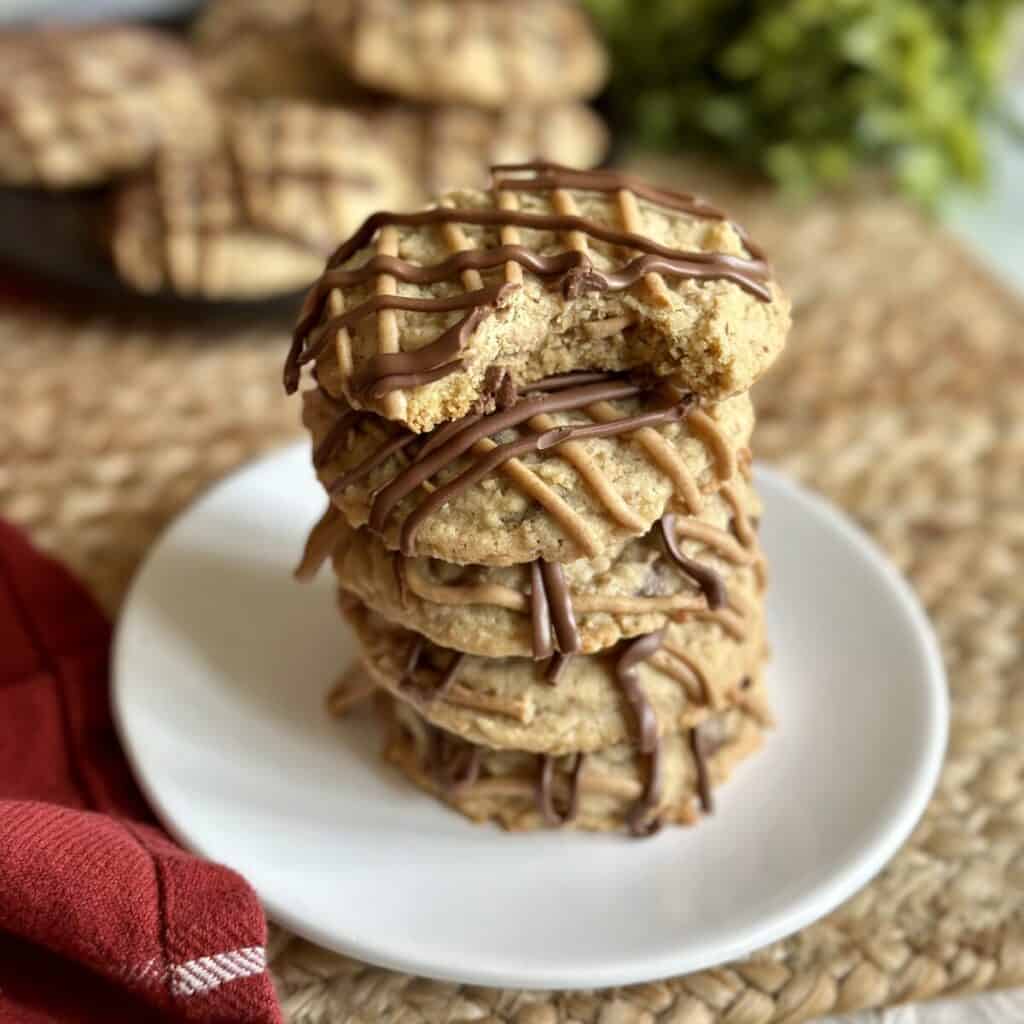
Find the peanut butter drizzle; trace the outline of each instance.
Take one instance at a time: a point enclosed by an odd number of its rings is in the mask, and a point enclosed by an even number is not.
[[[733,518],[732,525],[737,539],[748,551],[757,548],[757,538],[756,534],[737,493],[731,484],[725,484],[721,489],[721,494],[729,503],[733,512]]]
[[[664,292],[651,284],[660,275],[689,279],[729,280],[763,302],[771,302],[770,271],[759,249],[739,231],[750,258],[718,252],[679,250],[655,242],[637,231],[636,197],[661,208],[709,219],[724,219],[724,214],[695,197],[654,188],[610,171],[582,172],[544,162],[494,167],[491,173],[514,172],[533,175],[494,178],[495,207],[466,209],[443,205],[414,213],[377,212],[370,217],[332,256],[323,275],[309,293],[285,363],[284,384],[289,394],[298,389],[301,366],[317,358],[333,333],[382,308],[441,313],[454,308],[471,308],[469,313],[434,341],[411,353],[379,351],[356,385],[360,393],[376,398],[436,380],[462,367],[459,355],[472,332],[522,278],[507,269],[505,282],[465,294],[466,306],[450,307],[451,299],[392,296],[396,304],[377,308],[369,301],[350,312],[323,321],[325,303],[333,290],[358,285],[384,274],[391,280],[426,285],[452,280],[467,271],[482,271],[518,264],[542,278],[559,278],[565,296],[572,298],[586,291],[622,291],[644,280],[656,295]],[[434,266],[421,266],[380,251],[358,267],[343,267],[383,229],[436,226],[471,225],[498,228],[502,244],[489,249],[465,248]],[[619,199],[624,227],[615,229],[577,213],[569,190],[615,194]],[[508,238],[517,227],[569,235],[570,250],[546,256]],[[588,237],[639,254],[615,272],[596,269],[585,244]],[[528,191],[553,193],[553,213],[527,212],[505,197]]]
[[[737,469],[736,457],[732,449],[725,441],[711,417],[704,411],[696,408],[690,423],[692,433],[700,437],[711,451],[716,461],[718,478],[725,481],[731,480],[735,476]]]
[[[698,691],[698,700],[706,706],[712,706],[716,704],[713,690],[701,665],[688,651],[670,643],[664,643],[659,654],[665,655],[673,661],[676,666],[683,665],[684,672],[688,672]],[[665,674],[680,680],[677,668],[670,667],[671,663],[665,663]]]
[[[691,540],[702,544],[715,552],[718,557],[735,565],[749,565],[753,560],[753,554],[738,543],[731,534],[709,523],[687,517],[677,518],[675,524],[676,535],[679,540]]]
[[[664,675],[681,685],[685,692],[688,699],[696,703],[703,701],[704,691],[701,678],[697,674],[689,663],[680,661],[674,657],[671,652],[663,649],[656,652],[650,659],[651,665]]]
[[[704,608],[699,608],[688,614],[692,618],[713,623],[717,625],[733,639],[742,643],[748,635],[748,622],[746,616],[746,610],[738,611],[732,608],[725,608],[712,612]]]
[[[581,517],[577,515],[566,501],[518,458],[512,458],[498,467],[498,472],[510,479],[522,495],[535,501],[550,514],[570,539],[581,550],[585,557],[595,557],[601,549]],[[474,445],[471,450],[474,455],[486,454],[497,448],[497,443],[487,438]]]
[[[602,613],[627,615],[661,613],[699,616],[718,623],[739,639],[746,635],[742,620],[728,607],[704,615],[708,610],[705,598],[686,594],[650,597],[623,595],[573,594],[571,598],[575,612],[583,614]],[[503,608],[511,612],[523,614],[530,612],[530,600],[528,594],[502,584],[492,583],[467,584],[431,582],[425,579],[415,561],[396,554],[405,564],[403,571],[409,591],[426,602],[443,605],[463,607],[481,605]]]
[[[646,525],[643,519],[634,512],[592,460],[583,446],[577,442],[571,441],[561,444],[558,455],[574,468],[588,488],[608,512],[611,518],[624,528],[636,533],[644,532]],[[543,414],[531,418],[527,425],[539,435],[557,428],[557,424],[550,416]]]
[[[504,716],[524,725],[532,721],[533,709],[531,702],[522,698],[508,699],[493,695],[480,693],[457,683],[450,688],[445,697],[447,704],[485,713]]]
[[[377,317],[377,339],[378,351],[383,355],[400,353],[400,335],[395,309],[386,309],[380,311]],[[377,240],[377,250],[380,255],[393,258],[398,256],[399,239],[397,230],[393,226],[380,230]],[[400,419],[405,415],[407,407],[406,396],[399,390],[384,396],[383,408],[384,414],[391,419]],[[376,278],[376,291],[379,296],[393,296],[397,294],[397,282],[393,275],[381,274]],[[327,323],[337,322],[345,316],[340,312]]]
[[[369,524],[374,531],[382,534],[390,513],[402,500],[436,473],[468,451],[487,436],[519,425],[538,414],[583,409],[593,401],[634,397],[643,391],[639,385],[609,377],[603,382],[581,385],[525,397],[514,405],[470,422],[455,432],[425,457],[415,461],[378,492],[372,503]],[[546,451],[573,440],[630,433],[642,427],[681,420],[689,413],[693,400],[688,396],[677,404],[599,424],[569,424],[496,446],[461,473],[424,498],[402,523],[400,547],[404,554],[412,554],[416,534],[426,517],[509,460],[532,451]]]
[[[347,329],[340,329],[335,336],[335,354],[338,364],[339,372],[343,377],[350,378],[353,373],[353,359],[351,343],[351,337]],[[341,315],[346,309],[345,297],[341,291],[333,290],[329,295],[325,307],[327,314],[333,317]],[[316,378],[317,367],[314,365],[312,373]],[[327,394],[326,390],[318,383],[321,392]]]
[[[767,566],[763,553],[760,548],[756,531],[756,525],[746,513],[738,495],[731,484],[725,484],[722,489],[722,494],[732,507],[733,515],[730,527],[732,534],[741,545],[746,553],[749,563],[753,566],[758,587],[762,591],[767,587]],[[739,461],[741,473],[748,482],[753,477],[749,449],[745,449],[747,456]]]
[[[409,589],[413,594],[430,603],[454,606],[488,605],[516,612],[526,612],[529,608],[529,600],[526,593],[497,583],[464,584],[458,583],[451,584],[428,581],[421,573],[416,561],[395,552],[394,559],[406,562],[405,574]]]
[[[346,669],[336,681],[328,695],[326,701],[328,712],[332,717],[343,717],[354,707],[371,697],[377,690],[376,684],[369,679],[362,663],[357,661]]]
[[[642,449],[653,464],[667,476],[674,486],[677,495],[692,514],[697,514],[703,509],[703,498],[697,484],[680,454],[673,449],[670,443],[655,430],[647,427],[636,432],[631,439]],[[605,423],[618,419],[618,414],[608,402],[598,402],[587,407],[587,412],[595,421]]]
[[[638,615],[655,613],[678,614],[681,619],[685,614],[702,610],[706,606],[703,597],[683,593],[668,596],[608,595],[591,594],[574,597],[574,605],[579,613],[603,613],[615,615]]]

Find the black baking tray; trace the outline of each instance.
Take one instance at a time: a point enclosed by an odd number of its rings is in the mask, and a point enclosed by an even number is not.
[[[171,315],[191,315],[241,317],[278,315],[285,317],[297,313],[303,293],[290,292],[259,299],[231,300],[183,296],[168,290],[145,295],[132,289],[119,279],[104,243],[109,197],[108,189],[53,190],[0,187],[0,266],[4,276],[28,287],[39,286],[59,290],[73,299],[87,300],[93,305],[121,311],[159,310]]]

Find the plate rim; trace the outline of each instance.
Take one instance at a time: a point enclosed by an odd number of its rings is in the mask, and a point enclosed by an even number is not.
[[[719,942],[703,956],[681,957],[670,952],[631,961],[626,953],[617,963],[572,968],[571,977],[555,968],[538,969],[526,974],[496,966],[460,970],[430,956],[429,949],[417,955],[394,955],[373,942],[340,938],[302,919],[272,897],[255,890],[269,920],[304,939],[345,956],[394,971],[449,982],[503,988],[520,988],[544,991],[563,989],[599,989],[650,982],[703,970],[736,960],[797,932],[827,915],[869,883],[898,852],[919,822],[938,783],[948,744],[950,705],[947,675],[936,633],[913,588],[868,533],[835,504],[763,462],[755,462],[755,480],[784,493],[788,500],[820,517],[864,558],[892,591],[914,627],[909,635],[923,666],[929,721],[918,768],[892,819],[860,851],[807,894],[726,942]],[[301,440],[275,448],[214,481],[168,523],[150,545],[127,588],[116,621],[112,645],[110,699],[113,722],[133,776],[159,823],[181,847],[206,859],[215,859],[181,829],[168,812],[145,775],[126,720],[127,672],[122,670],[122,654],[132,607],[143,579],[172,531],[243,476],[259,474],[268,464],[296,457],[310,446]]]

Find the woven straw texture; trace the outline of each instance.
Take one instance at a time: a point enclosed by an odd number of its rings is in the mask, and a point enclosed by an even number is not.
[[[783,362],[759,388],[758,454],[833,499],[869,530],[913,582],[938,628],[954,694],[953,740],[938,793],[910,842],[876,881],[822,922],[737,964],[661,983],[596,993],[522,993],[436,983],[374,968],[322,951],[275,929],[270,956],[286,1011],[293,1022],[470,1022],[637,1024],[764,1024],[1024,982],[1024,576],[1024,513],[1021,496],[1024,461],[1024,309],[935,228],[892,199],[873,196],[784,210],[753,188],[723,189],[720,180],[713,189],[767,245],[794,300],[796,327]],[[146,322],[44,307],[23,299],[0,304],[0,514],[28,528],[35,539],[67,561],[114,611],[138,560],[161,527],[211,481],[249,457],[297,433],[298,409],[282,397],[279,382],[285,324],[227,329]]]

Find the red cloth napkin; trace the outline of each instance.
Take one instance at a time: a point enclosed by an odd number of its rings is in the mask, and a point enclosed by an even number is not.
[[[109,625],[91,598],[62,567],[34,550],[19,532],[0,521],[0,1021],[9,1024],[180,1021],[226,1024],[274,1024],[282,1019],[265,965],[266,921],[254,893],[240,875],[183,852],[157,826],[132,779],[113,730],[108,704]]]

